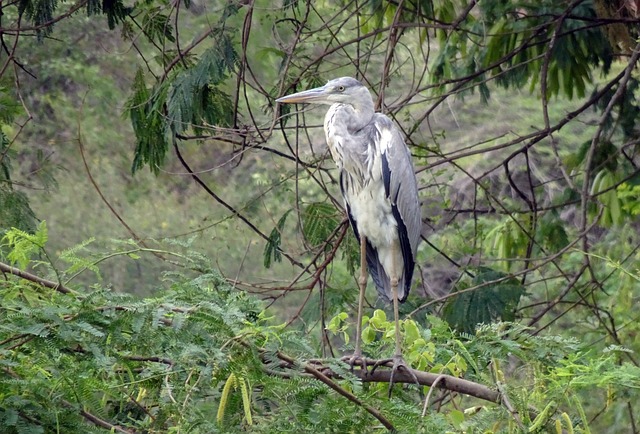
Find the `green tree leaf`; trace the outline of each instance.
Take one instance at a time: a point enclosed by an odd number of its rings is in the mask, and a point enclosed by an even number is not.
[[[292,210],[293,209],[289,209],[281,216],[276,225],[272,230],[264,250],[264,257],[263,264],[265,268],[270,268],[272,262],[281,262],[282,258],[281,249],[282,233],[287,217]]]
[[[168,144],[165,132],[165,126],[160,109],[166,96],[166,86],[162,86],[154,90],[147,89],[144,74],[141,68],[138,68],[132,87],[132,92],[126,104],[126,111],[129,115],[136,137],[136,144],[132,166],[132,174],[147,165],[156,176],[164,162],[168,148]]]
[[[303,235],[311,247],[316,247],[327,241],[329,237],[336,229],[340,222],[338,212],[334,206],[328,203],[320,202],[315,202],[307,205],[302,212],[302,227]]]
[[[496,321],[512,321],[515,317],[515,310],[524,291],[522,286],[515,278],[508,278],[500,282],[489,284],[474,290],[461,293],[451,298],[445,305],[443,311],[443,317],[451,327],[461,332],[473,333],[477,324],[489,324]],[[482,268],[467,288],[506,278],[507,274],[487,268]],[[466,288],[459,287],[455,290],[462,290]]]

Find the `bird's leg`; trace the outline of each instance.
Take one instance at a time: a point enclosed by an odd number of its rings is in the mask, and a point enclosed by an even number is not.
[[[360,275],[358,282],[359,284],[359,291],[358,306],[356,328],[355,351],[354,356],[362,357],[361,346],[361,340],[363,308],[367,280],[366,257],[366,239],[363,235],[361,238],[360,255],[361,262]]]
[[[393,364],[389,384],[389,388],[388,393],[390,398],[394,382],[394,377],[396,373],[401,368],[405,370],[412,378],[415,383],[419,385],[419,382],[411,367],[405,362],[402,355],[400,326],[399,321],[399,309],[398,284],[398,280],[395,276],[395,270],[394,268],[391,281],[393,304],[395,327],[395,352],[392,360]]]
[[[404,369],[416,384],[420,384],[412,369],[404,360],[402,355],[400,326],[399,315],[398,277],[396,271],[397,269],[395,259],[392,259],[390,274],[390,283],[392,291],[392,298],[394,315],[395,329],[395,352],[393,358],[381,360],[377,361],[372,368],[372,372],[380,366],[385,365],[390,362],[393,362],[389,383],[389,398],[391,395],[395,375],[401,368]]]
[[[360,274],[358,281],[359,287],[359,292],[355,342],[355,350],[353,356],[343,358],[343,360],[350,364],[352,369],[355,364],[360,364],[366,371],[366,361],[364,357],[362,357],[361,344],[361,340],[363,308],[367,280],[366,257],[366,238],[361,236],[360,254],[361,258],[360,265],[361,265]]]
[[[398,279],[394,277],[391,282],[392,290],[393,304],[395,327],[395,349],[394,358],[402,358],[401,342],[401,338],[399,320],[399,308],[398,291],[397,287],[398,283]]]

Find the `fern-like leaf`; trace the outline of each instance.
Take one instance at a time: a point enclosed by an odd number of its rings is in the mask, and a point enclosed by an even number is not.
[[[292,210],[290,209],[284,213],[278,221],[276,225],[272,230],[264,250],[264,261],[263,263],[265,268],[270,268],[272,262],[281,262],[281,236],[287,217]]]
[[[443,310],[443,316],[452,328],[469,333],[473,333],[477,324],[488,324],[497,320],[510,321],[514,320],[514,313],[524,289],[516,279],[510,278],[494,284],[489,284],[472,291],[463,292],[449,300]],[[482,267],[472,282],[472,286],[480,285],[489,282],[505,278],[505,273]]]
[[[164,121],[160,109],[166,96],[166,86],[161,86],[152,92],[147,87],[142,69],[137,69],[132,88],[132,93],[126,104],[126,111],[129,115],[136,137],[136,144],[132,166],[132,174],[147,164],[152,172],[157,175],[161,166],[163,165],[168,147],[168,142],[164,133]]]
[[[302,222],[303,234],[308,243],[313,247],[318,246],[326,241],[335,230],[339,223],[339,214],[335,207],[329,203],[319,202],[315,202],[306,206],[302,215]]]
[[[46,222],[42,221],[38,226],[34,233],[30,233],[16,228],[13,228],[6,232],[4,236],[0,241],[0,246],[6,246],[9,250],[6,256],[9,261],[22,269],[26,268],[34,255],[41,252],[45,245],[48,239],[48,234]]]

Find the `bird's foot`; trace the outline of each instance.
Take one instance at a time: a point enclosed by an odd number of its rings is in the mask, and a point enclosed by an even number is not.
[[[388,393],[389,397],[391,397],[393,385],[394,385],[395,381],[394,379],[397,373],[401,370],[405,371],[411,379],[415,384],[420,385],[419,381],[416,376],[412,369],[404,360],[401,354],[396,354],[393,358],[381,360],[377,361],[372,368],[371,372],[373,373],[377,367],[386,365],[392,361],[391,373],[389,381],[389,386]]]
[[[367,369],[367,363],[366,358],[362,356],[361,352],[357,352],[350,356],[345,356],[340,359],[344,362],[350,366],[350,370],[353,372],[354,366],[360,366],[365,372]]]

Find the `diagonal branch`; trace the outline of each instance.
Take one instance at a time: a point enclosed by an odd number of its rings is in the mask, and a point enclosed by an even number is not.
[[[395,429],[391,422],[387,419],[376,409],[364,403],[354,395],[338,385],[328,376],[315,367],[308,363],[302,363],[301,366],[305,371],[313,376],[341,395],[363,408],[377,419],[390,431],[394,431]],[[295,366],[297,363],[295,359],[279,351],[275,354],[279,359],[287,363],[291,367]]]
[[[7,264],[0,262],[0,272],[16,276],[30,281],[41,285],[48,288],[55,290],[61,293],[66,294],[72,293],[72,290],[66,287],[60,283],[48,280],[11,266]]]

